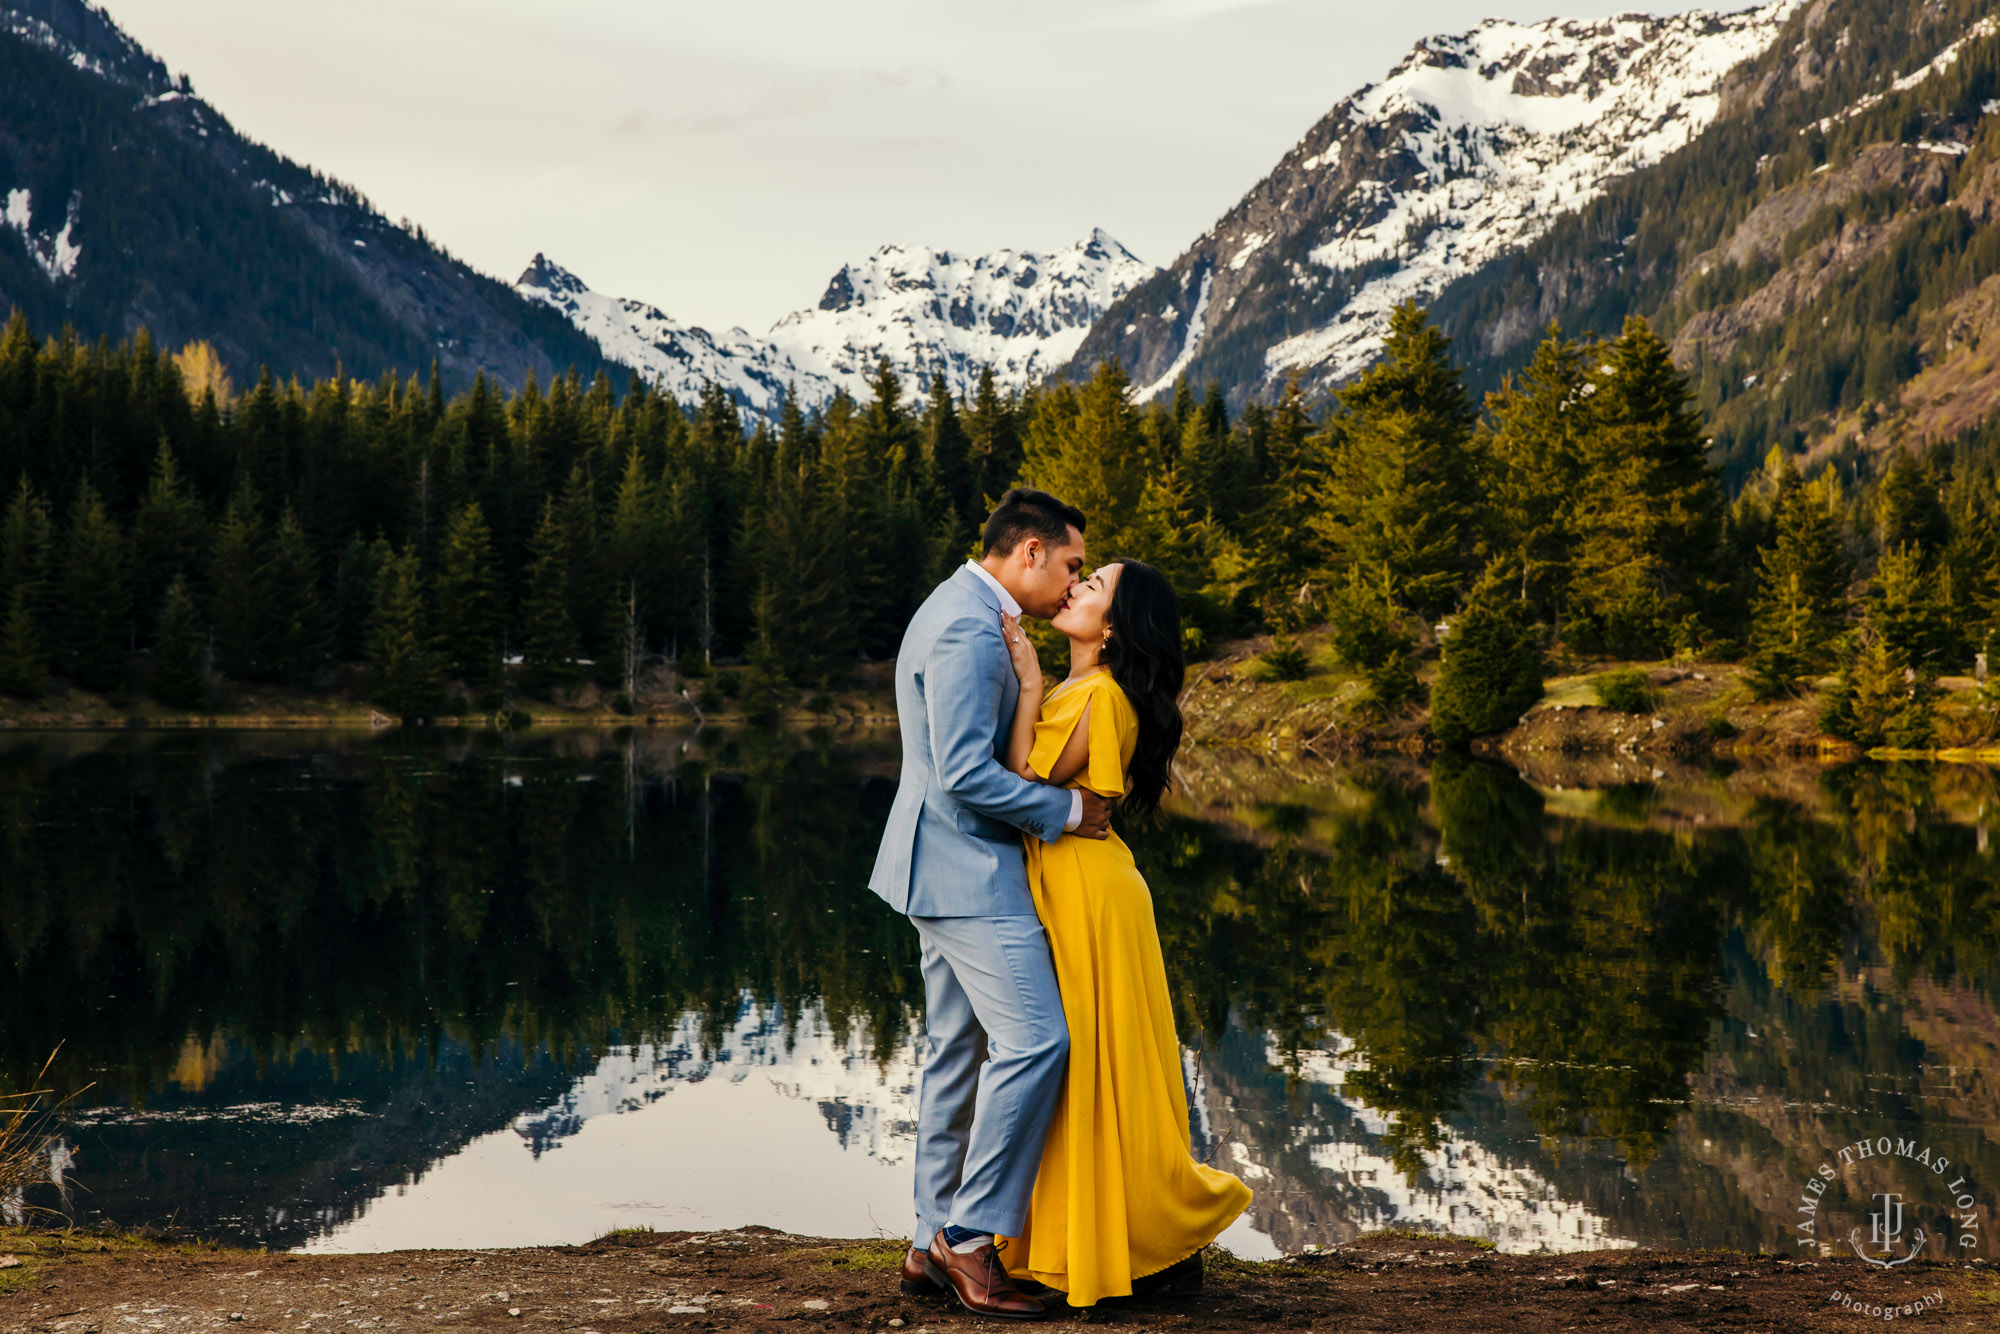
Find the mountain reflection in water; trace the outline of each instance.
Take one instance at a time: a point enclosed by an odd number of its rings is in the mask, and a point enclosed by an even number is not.
[[[21,1088],[53,1048],[67,1107],[73,1214],[131,1225],[166,1222],[233,1241],[338,1249],[579,1241],[614,1226],[716,1227],[755,1222],[828,1235],[904,1231],[922,1004],[912,932],[863,887],[893,787],[895,750],[880,742],[745,738],[700,748],[670,735],[15,737],[0,755],[0,1088]],[[1985,826],[2000,790],[1986,771],[1889,766],[1680,774],[1598,790],[1469,760],[1314,768],[1197,752],[1174,814],[1127,834],[1152,884],[1186,1050],[1197,1151],[1245,1177],[1258,1195],[1232,1246],[1292,1251],[1386,1225],[1438,1227],[1526,1250],[1645,1244],[1786,1248],[1796,1183],[1838,1146],[1875,1133],[1922,1134],[1989,1189],[2000,1181],[2000,1093],[1988,1079],[2000,1041],[2000,871]]]

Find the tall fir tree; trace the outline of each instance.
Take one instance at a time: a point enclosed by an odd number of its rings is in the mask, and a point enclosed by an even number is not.
[[[132,593],[135,606],[150,615],[162,605],[167,589],[176,578],[197,572],[208,537],[201,505],[183,475],[170,443],[164,437],[159,444],[145,494],[132,521]]]
[[[480,505],[475,500],[458,508],[448,521],[435,588],[436,616],[441,651],[450,675],[466,684],[482,708],[495,708],[501,701],[502,641],[505,619],[493,542]]]
[[[579,670],[574,660],[581,654],[578,632],[570,610],[571,567],[567,530],[552,500],[547,503],[530,546],[530,562],[521,610],[521,635],[523,650],[523,686],[538,695],[575,680]]]
[[[271,671],[278,679],[295,686],[306,686],[324,669],[331,644],[332,630],[322,589],[320,565],[305,528],[294,509],[286,507],[275,533],[267,579],[270,594],[268,606],[269,622],[262,638],[268,652]]]
[[[49,663],[46,643],[33,608],[32,589],[17,583],[0,604],[0,692],[32,699],[43,695],[49,684]]]
[[[1831,667],[1843,626],[1849,572],[1826,487],[1805,485],[1783,450],[1773,449],[1778,491],[1776,496],[1774,544],[1760,551],[1757,589],[1752,607],[1752,651],[1748,661],[1752,690],[1764,700],[1796,691],[1800,683]]]
[[[1693,648],[1705,635],[1699,611],[1720,586],[1714,576],[1723,534],[1724,498],[1718,474],[1706,461],[1707,440],[1701,418],[1692,408],[1686,379],[1672,364],[1668,349],[1642,317],[1631,316],[1589,378],[1593,420],[1580,449],[1579,478],[1570,518],[1575,537],[1566,638],[1583,651],[1636,657],[1659,656],[1674,648]]]
[[[1475,566],[1478,540],[1474,516],[1480,478],[1472,448],[1475,411],[1449,355],[1450,342],[1413,302],[1394,310],[1381,359],[1337,395],[1338,408],[1325,479],[1317,493],[1321,508],[1312,523],[1336,572],[1351,566],[1388,569],[1401,597],[1422,614],[1435,614],[1453,605]]]
[[[150,694],[163,705],[182,710],[202,710],[210,705],[209,673],[206,668],[207,648],[198,608],[184,575],[177,575],[166,591],[155,638],[150,675]]]
[[[61,659],[70,676],[89,689],[103,692],[121,688],[127,680],[132,628],[123,536],[90,481],[83,481],[71,506],[61,571]]]
[[[983,365],[962,422],[967,438],[970,495],[969,508],[976,512],[983,511],[1019,478],[1022,461],[1022,447],[1014,406],[1000,396],[991,364]],[[975,513],[976,518],[983,520],[984,513]]]
[[[1560,327],[1552,323],[1527,366],[1486,399],[1490,426],[1482,450],[1489,463],[1490,541],[1520,572],[1519,596],[1534,614],[1556,622],[1567,591],[1573,541],[1568,504],[1578,482],[1580,442],[1589,428],[1590,400],[1585,394],[1587,349],[1563,337]]]
[[[387,554],[379,563],[375,609],[371,629],[370,664],[374,672],[374,692],[380,703],[406,722],[434,716],[442,699],[442,676],[425,601],[419,558],[413,548]]]
[[[244,679],[271,679],[272,670],[268,632],[275,619],[268,533],[254,487],[238,485],[216,528],[211,549],[208,580],[210,595],[209,621],[215,636],[217,664],[228,676]]]

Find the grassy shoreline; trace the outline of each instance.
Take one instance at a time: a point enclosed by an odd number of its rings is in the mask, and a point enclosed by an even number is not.
[[[1511,729],[1470,742],[1471,751],[1518,763],[1535,753],[1648,755],[1686,759],[1774,759],[1832,765],[1859,759],[2000,765],[2000,739],[1993,719],[1981,713],[1977,686],[1967,677],[1939,681],[1940,744],[1928,750],[1864,749],[1826,734],[1818,719],[1826,680],[1798,697],[1760,703],[1753,698],[1740,663],[1604,664],[1549,677],[1542,696]],[[1211,747],[1310,752],[1327,756],[1382,751],[1421,755],[1439,750],[1422,706],[1382,716],[1371,709],[1365,681],[1334,663],[1324,630],[1297,637],[1309,667],[1299,680],[1271,680],[1260,662],[1270,639],[1238,640],[1211,659],[1190,665],[1183,702],[1189,742]],[[753,690],[743,667],[718,668],[706,682],[684,682],[658,672],[629,711],[619,710],[605,691],[587,686],[552,701],[514,700],[497,713],[456,712],[413,724],[423,729],[472,730],[535,728],[700,730],[774,726],[793,730],[895,727],[891,663],[865,664],[839,692],[793,692],[780,708],[768,699],[754,715],[745,707]],[[0,698],[0,731],[386,730],[404,725],[356,693],[245,688],[228,709],[190,713],[73,690],[35,702]],[[1619,669],[1643,674],[1649,682],[1646,706],[1633,711],[1608,707],[1599,699],[1599,679]]]

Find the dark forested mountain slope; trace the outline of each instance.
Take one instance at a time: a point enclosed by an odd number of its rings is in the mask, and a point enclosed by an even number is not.
[[[1647,314],[1672,341],[1676,362],[1695,375],[1721,453],[1739,474],[1776,443],[1825,455],[1919,445],[1956,435],[2000,406],[2000,57],[2000,30],[1989,0],[1817,0],[1794,13],[1768,50],[1729,74],[1716,121],[1686,149],[1623,179],[1531,243],[1445,289],[1434,309],[1484,385],[1521,363],[1550,320],[1574,335],[1611,333],[1629,313]]]
[[[515,384],[530,369],[545,381],[573,365],[588,376],[605,362],[600,348],[561,316],[453,259],[416,231],[388,222],[356,192],[247,139],[96,9],[77,0],[4,0],[0,8],[0,316],[19,308],[42,329],[70,323],[86,336],[125,337],[143,326],[167,347],[207,338],[243,379],[261,363],[306,376],[328,375],[338,363],[361,374],[440,361],[448,382],[465,383],[480,368]]]

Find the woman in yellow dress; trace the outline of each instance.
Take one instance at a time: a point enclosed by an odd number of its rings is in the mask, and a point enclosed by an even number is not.
[[[1193,1291],[1200,1286],[1200,1252],[1247,1207],[1252,1193],[1238,1179],[1193,1160],[1181,1055],[1151,896],[1129,850],[1115,832],[1102,842],[1066,835],[1053,845],[1027,839],[1028,879],[1052,952],[1072,1044],[1063,1092],[1041,1163],[1023,1236],[1008,1240],[1003,1256],[1011,1273],[1062,1291],[1073,1308],[1136,1292]],[[1035,781],[1090,789],[1141,815],[1158,807],[1183,730],[1178,698],[1184,677],[1179,617],[1171,586],[1157,570],[1138,561],[1107,564],[1078,586],[1051,623],[1070,640],[1070,674],[1044,699],[1039,662],[1016,622],[1005,627],[1021,689],[1008,752],[1009,768]]]

